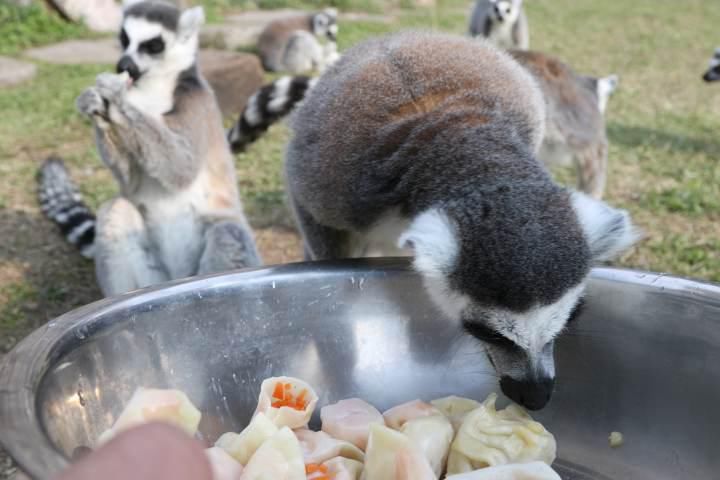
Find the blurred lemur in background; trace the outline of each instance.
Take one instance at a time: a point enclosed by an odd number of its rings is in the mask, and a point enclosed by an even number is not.
[[[703,80],[706,82],[711,82],[720,81],[720,47],[718,47],[711,58],[707,69],[703,76]]]
[[[332,8],[314,14],[294,16],[273,21],[262,32],[258,41],[258,49],[264,68],[272,72],[286,72],[294,74],[306,73],[312,71],[322,71],[328,66],[335,62],[339,57],[336,44],[338,31],[337,12]]]
[[[477,0],[472,13],[469,28],[470,35],[474,37],[485,37],[498,46],[505,49],[529,49],[529,32],[528,21],[523,6],[523,0]]]
[[[98,152],[118,183],[121,195],[101,206],[96,220],[80,197],[61,161],[51,158],[43,165],[39,177],[39,194],[43,211],[59,225],[68,240],[77,245],[85,256],[94,257],[98,282],[103,293],[108,296],[173,279],[261,264],[252,233],[244,215],[238,191],[234,164],[223,129],[220,113],[213,93],[199,73],[196,62],[199,29],[204,20],[203,9],[198,7],[181,12],[173,5],[157,1],[126,2],[120,38],[123,53],[117,65],[118,74],[105,73],[98,76],[96,85],[85,90],[77,100],[77,108],[93,122]]]

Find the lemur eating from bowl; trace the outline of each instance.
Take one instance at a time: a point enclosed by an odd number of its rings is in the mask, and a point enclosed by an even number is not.
[[[198,31],[205,18],[201,6],[182,11],[169,3],[154,1],[126,1],[120,35],[122,51],[115,74],[105,73],[98,76],[95,85],[86,89],[77,99],[77,109],[89,118],[93,125],[97,147],[103,162],[111,171],[120,191],[119,195],[101,206],[96,217],[84,203],[60,159],[50,159],[43,165],[39,177],[39,196],[44,213],[59,225],[67,240],[79,247],[84,255],[94,258],[98,283],[103,293],[108,296],[173,279],[259,265],[260,260],[239,196],[233,159],[224,132],[220,113],[214,94],[197,68]]]
[[[591,267],[615,257],[638,238],[628,213],[585,195],[558,186],[538,159],[546,122],[545,102],[537,83],[527,69],[486,41],[440,34],[404,33],[367,41],[352,48],[318,80],[291,118],[292,136],[286,155],[286,186],[310,259],[330,259],[382,255],[411,255],[430,296],[449,319],[448,328],[462,328],[482,342],[506,396],[532,410],[544,407],[550,399],[555,379],[554,342],[580,304]]]

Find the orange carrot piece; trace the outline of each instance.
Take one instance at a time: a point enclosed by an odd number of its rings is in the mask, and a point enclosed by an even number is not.
[[[282,400],[285,398],[283,386],[282,382],[278,382],[275,387],[273,393],[273,398],[276,398]]]
[[[322,466],[323,465],[313,463],[312,464],[308,464],[305,466],[306,474],[312,474],[318,472]]]

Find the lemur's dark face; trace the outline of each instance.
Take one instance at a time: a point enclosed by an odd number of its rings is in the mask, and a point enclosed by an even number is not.
[[[319,37],[326,37],[333,42],[337,41],[338,28],[336,14],[331,10],[326,10],[313,16],[313,33]]]
[[[711,82],[720,81],[720,47],[715,52],[709,63],[708,69],[703,76],[703,80],[706,82]]]
[[[500,23],[507,22],[513,23],[519,17],[520,3],[516,1],[506,0],[494,0],[493,3],[492,14],[495,20]]]
[[[171,5],[155,2],[138,2],[131,5],[126,9],[119,36],[119,40],[123,53],[116,66],[118,73],[127,72],[135,84],[146,77],[172,77],[194,64],[197,50],[197,40],[198,30],[204,19],[202,8],[193,8],[181,13],[178,9]]]

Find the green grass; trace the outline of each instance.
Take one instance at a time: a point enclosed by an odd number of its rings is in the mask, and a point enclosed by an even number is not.
[[[39,2],[34,3],[28,7],[20,7],[10,3],[6,0],[0,0],[0,55],[13,55],[27,48],[54,42],[70,38],[80,38],[95,36],[84,25],[66,22],[54,12],[48,11],[46,7]]]
[[[533,48],[553,53],[584,74],[621,74],[621,87],[611,100],[607,117],[610,144],[610,168],[606,198],[612,204],[628,209],[645,233],[644,241],[619,263],[626,266],[720,281],[720,85],[708,86],[700,81],[720,19],[720,11],[711,1],[686,0],[678,10],[676,0],[605,0],[527,1]],[[99,162],[88,123],[75,112],[74,99],[106,65],[64,67],[40,64],[37,78],[29,84],[0,91],[0,176],[4,181],[0,195],[0,277],[0,335],[18,336],[41,320],[97,298],[91,263],[82,259],[60,239],[38,211],[34,191],[34,175],[41,160],[55,151],[65,158],[89,203],[94,207],[115,195],[116,188],[108,172]],[[241,192],[253,226],[293,226],[285,204],[282,176],[282,157],[289,129],[279,124],[236,159]],[[384,5],[388,14],[385,19],[372,16],[360,21],[341,23],[340,48],[345,49],[366,38],[406,28],[465,33],[468,0],[438,0],[436,8],[406,8],[407,2],[383,2],[372,0],[347,0],[333,3],[343,10],[378,12]],[[59,24],[36,6],[26,21],[10,26],[0,20],[0,52],[16,54],[21,47],[88,33],[81,27]],[[252,5],[236,0],[203,0],[219,19],[224,10],[240,6],[318,8],[318,1],[262,0]],[[575,180],[571,171],[559,170],[556,177],[570,184]],[[0,15],[10,12],[3,4]]]

